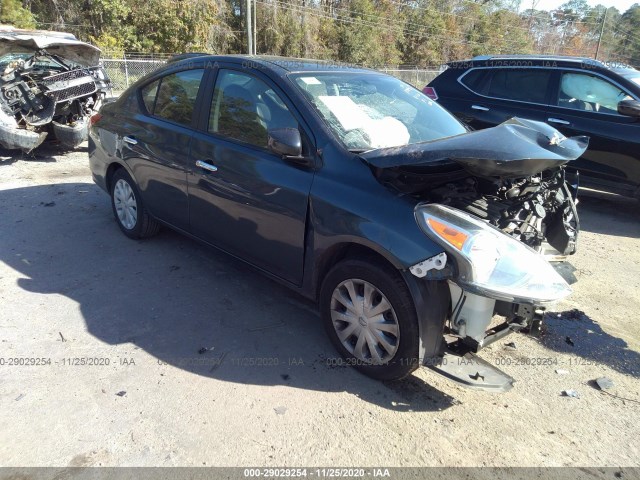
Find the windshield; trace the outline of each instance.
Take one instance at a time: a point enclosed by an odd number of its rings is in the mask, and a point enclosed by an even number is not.
[[[21,52],[19,53],[8,53],[0,57],[0,73],[1,75],[9,64],[21,60],[26,61],[35,55],[32,53],[27,53]],[[62,67],[59,63],[48,57],[40,54],[35,60],[33,67],[43,69],[58,69]]]
[[[339,73],[315,73],[291,75],[295,84],[310,101],[333,132],[349,150],[362,151],[424,142],[466,133],[465,127],[449,113],[422,93],[405,83],[391,76],[379,74],[337,72]]]
[[[8,64],[15,61],[24,60],[28,59],[31,55],[27,53],[10,53],[0,56],[0,70],[4,71]]]

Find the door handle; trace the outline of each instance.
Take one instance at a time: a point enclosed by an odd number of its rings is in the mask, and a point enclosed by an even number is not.
[[[564,125],[570,125],[570,122],[565,120],[564,120],[551,117],[546,120],[551,123],[554,123]]]
[[[215,166],[206,162],[201,160],[197,160],[195,164],[198,167],[211,172],[217,172],[218,168]]]
[[[123,136],[123,141],[131,145],[135,145],[139,142],[133,137],[127,136]]]
[[[479,105],[473,105],[472,104],[471,109],[482,111],[489,111],[489,108]]]

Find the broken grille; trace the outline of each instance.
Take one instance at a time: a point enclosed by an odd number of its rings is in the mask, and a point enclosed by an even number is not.
[[[75,69],[77,70],[73,70],[45,77],[42,81],[45,86],[49,87],[57,83],[62,82],[69,81],[81,78],[89,75],[87,71],[79,69]]]
[[[65,101],[81,97],[92,94],[97,90],[94,82],[88,83],[52,92],[51,97],[53,99],[57,102]]]
[[[56,102],[62,102],[89,95],[94,93],[97,89],[93,76],[85,70],[74,70],[65,72],[47,77],[42,80],[42,84],[46,87],[48,96]]]

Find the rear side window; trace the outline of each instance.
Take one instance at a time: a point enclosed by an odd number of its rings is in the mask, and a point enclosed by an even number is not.
[[[204,69],[181,71],[167,76],[142,88],[143,101],[148,112],[155,116],[184,125],[190,125],[201,80],[204,74]]]
[[[495,98],[533,103],[546,104],[547,92],[552,73],[550,70],[538,69],[479,69],[471,71],[460,80],[475,93]]]
[[[486,82],[484,81],[489,73],[490,75],[490,71],[483,69],[475,69],[470,71],[460,79],[462,83],[474,92],[482,94],[486,94],[486,92],[483,92],[483,86]]]

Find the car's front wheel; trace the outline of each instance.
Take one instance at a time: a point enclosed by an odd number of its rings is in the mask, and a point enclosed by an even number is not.
[[[380,266],[373,262],[357,259],[343,261],[332,268],[323,281],[320,296],[320,309],[324,325],[332,342],[344,359],[345,364],[354,366],[363,373],[374,378],[384,380],[398,380],[408,375],[418,367],[419,332],[417,314],[409,291],[401,276],[392,268]]]
[[[121,168],[115,172],[111,180],[111,199],[113,212],[117,223],[123,233],[129,237],[135,239],[139,239],[149,237],[158,233],[160,226],[158,222],[152,217],[146,209],[135,183],[127,172]]]

